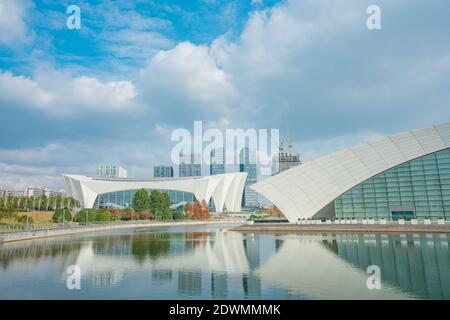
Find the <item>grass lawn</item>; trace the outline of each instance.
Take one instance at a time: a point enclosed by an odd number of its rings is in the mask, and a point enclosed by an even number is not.
[[[53,224],[52,220],[53,212],[54,211],[31,211],[29,212],[19,212],[18,215],[19,216],[27,215],[33,218],[33,224],[38,225],[44,225]],[[2,224],[17,224],[17,221],[6,219],[1,219],[0,222]]]

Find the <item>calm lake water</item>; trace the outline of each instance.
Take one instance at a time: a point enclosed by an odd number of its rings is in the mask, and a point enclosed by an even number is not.
[[[0,244],[0,299],[412,299],[450,299],[450,262],[449,237],[445,235],[398,235],[326,234],[310,235],[288,234],[244,234],[224,230],[227,226],[221,225],[122,230],[92,234],[85,234],[4,244]],[[72,265],[78,265],[81,271],[81,290],[68,290],[66,284],[67,268]],[[365,270],[371,265],[379,266],[381,273],[381,290],[368,290],[367,285],[368,275]]]

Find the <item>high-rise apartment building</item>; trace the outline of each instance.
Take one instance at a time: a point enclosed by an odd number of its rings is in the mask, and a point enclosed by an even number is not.
[[[240,172],[247,172],[247,179],[245,183],[244,189],[243,200],[242,205],[247,208],[253,208],[258,207],[257,192],[249,187],[257,182],[257,172],[256,153],[256,149],[243,148],[240,153]]]
[[[196,154],[186,153],[181,152],[179,155],[179,177],[200,176],[201,176],[201,169],[200,154]]]
[[[158,166],[154,166],[154,176],[155,178],[164,177],[173,177],[174,175],[173,167],[168,165],[156,165]]]
[[[225,173],[225,155],[224,148],[216,148],[211,150],[210,159],[210,175],[222,174]]]
[[[98,165],[97,168],[97,176],[103,178],[126,178],[127,176],[127,170],[126,170],[122,167],[118,165]]]
[[[272,175],[274,175],[287,170],[291,168],[301,164],[300,155],[292,151],[285,151],[281,149],[280,149],[279,153],[275,155],[272,159]]]

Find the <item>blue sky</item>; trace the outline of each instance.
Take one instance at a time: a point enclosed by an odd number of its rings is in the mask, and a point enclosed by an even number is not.
[[[450,120],[450,3],[445,0],[388,1],[342,0],[243,0],[101,1],[0,0],[0,187],[22,188],[28,184],[62,188],[61,173],[93,174],[97,163],[121,163],[133,176],[152,176],[152,165],[169,161],[171,147],[170,134],[176,128],[192,129],[194,120],[203,120],[206,127],[231,128],[283,128],[287,122],[296,148],[306,160],[334,150],[388,134]],[[382,30],[371,31],[366,28],[366,9],[372,3],[381,7]],[[66,26],[66,8],[73,3],[81,8],[81,30],[69,30]]]

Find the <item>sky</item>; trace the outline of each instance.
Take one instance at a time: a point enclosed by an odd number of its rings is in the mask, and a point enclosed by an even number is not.
[[[122,164],[131,176],[152,177],[154,165],[170,161],[170,151],[174,145],[169,136],[177,128],[193,129],[193,121],[202,120],[205,128],[280,128],[282,141],[285,126],[304,162],[333,151],[383,136],[450,120],[450,2],[446,0],[338,0],[212,0],[96,1],[0,0],[0,187],[22,189],[26,186],[63,188],[62,173],[94,175],[96,164]],[[381,10],[381,30],[369,30],[366,25],[368,5],[377,4]],[[68,30],[66,8],[74,3],[81,9],[81,29]]]

